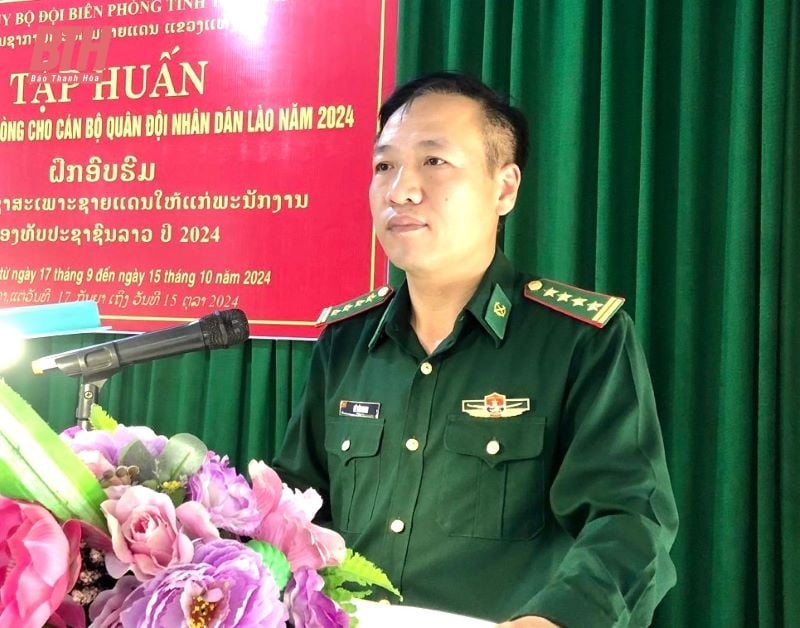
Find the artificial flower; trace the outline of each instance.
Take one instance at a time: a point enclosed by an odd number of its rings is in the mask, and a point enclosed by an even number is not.
[[[141,583],[134,575],[123,575],[115,584],[113,589],[100,592],[89,608],[89,618],[92,622],[90,628],[117,628],[120,624],[120,614],[125,609],[124,604],[127,598]]]
[[[315,570],[304,568],[295,572],[285,591],[285,600],[294,628],[348,628],[350,620],[349,615],[322,592],[324,585],[324,580]]]
[[[98,467],[106,465],[111,468],[116,467],[122,450],[136,440],[140,441],[153,456],[160,455],[169,439],[155,433],[151,428],[144,426],[134,426],[130,427],[119,425],[113,431],[99,430],[84,430],[76,426],[69,428],[61,433],[61,437],[79,457],[85,460],[90,460]]]
[[[216,628],[285,626],[291,613],[297,628],[319,626],[338,628],[348,625],[353,597],[365,594],[364,587],[379,586],[400,596],[384,573],[369,561],[346,548],[340,535],[311,523],[323,502],[315,490],[290,490],[264,462],[251,462],[252,485],[194,435],[183,433],[167,439],[145,428],[122,426],[95,405],[92,409],[92,431],[71,428],[61,436],[70,449],[28,405],[0,382],[0,411],[6,420],[0,422],[0,442],[23,444],[4,458],[0,487],[0,543],[0,628],[86,628],[111,628],[170,626]],[[42,450],[15,436],[19,432],[52,445]],[[37,461],[26,458],[25,450],[36,450]],[[36,464],[41,460],[47,476],[39,475]]]
[[[114,551],[106,556],[106,568],[112,577],[119,578],[130,568],[138,579],[143,581],[151,578],[170,565],[190,561],[195,553],[191,539],[181,530],[173,503],[167,495],[156,492],[143,486],[131,486],[118,500],[110,499],[103,502],[101,507],[106,517]]]
[[[217,540],[199,546],[191,563],[172,566],[133,591],[124,602],[126,608],[119,615],[121,628],[155,628],[184,625],[229,628],[239,627],[266,628],[286,626],[288,612],[280,600],[280,592],[273,577],[257,553],[234,540]]]
[[[311,488],[304,492],[293,491],[284,485],[275,471],[261,461],[250,461],[249,470],[259,508],[264,515],[263,520],[252,536],[257,539],[268,542],[280,549],[287,557],[293,570],[304,568],[320,569],[324,567],[340,565],[345,556],[346,548],[343,538],[337,533],[312,523],[313,517],[322,505],[322,500],[318,493]]]
[[[61,605],[66,594],[76,582],[80,568],[79,544],[80,538],[80,526],[77,521],[68,521],[62,527],[48,510],[37,504],[16,501],[0,495],[0,628],[18,628],[42,626]]]
[[[261,522],[262,516],[257,507],[254,493],[246,479],[229,466],[227,456],[220,458],[216,453],[209,451],[200,469],[189,479],[187,487],[192,500],[199,502],[207,509],[213,524],[235,534],[250,535]]]
[[[69,597],[65,597],[60,605],[47,621],[47,628],[85,628],[86,624],[86,620],[84,608]]]

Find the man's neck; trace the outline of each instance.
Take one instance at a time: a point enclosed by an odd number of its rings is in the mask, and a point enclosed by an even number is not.
[[[464,277],[454,278],[445,281],[408,276],[407,280],[411,304],[411,325],[424,349],[430,355],[435,349],[453,330],[457,317],[474,294],[486,269],[480,273]]]

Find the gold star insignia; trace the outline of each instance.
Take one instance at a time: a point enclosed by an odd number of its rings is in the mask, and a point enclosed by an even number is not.
[[[594,301],[588,305],[588,311],[599,311],[603,304],[599,302],[595,301]]]
[[[500,317],[505,317],[507,310],[506,306],[498,301],[493,304],[493,310],[496,315]]]
[[[331,315],[337,314],[341,312],[342,310],[338,308],[336,308],[331,311]]]
[[[545,291],[544,296],[547,297],[551,297],[557,295],[559,291],[553,288],[549,288],[549,289]]]
[[[349,303],[342,307],[343,312],[344,311],[349,311],[353,306],[353,305]]]
[[[572,297],[572,295],[566,292],[562,292],[560,293],[559,293],[557,301],[561,302],[565,302],[569,301]]]
[[[363,299],[358,299],[357,303],[356,301],[356,306],[362,306],[365,302],[366,301],[362,298]]]
[[[572,298],[572,303],[576,306],[584,306],[586,303],[587,299],[585,298],[574,298],[573,300]]]
[[[365,301],[369,303],[370,302],[374,301],[376,297],[375,293],[370,293],[368,297],[366,297]]]

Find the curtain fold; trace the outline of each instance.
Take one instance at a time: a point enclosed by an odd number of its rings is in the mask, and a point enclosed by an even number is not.
[[[482,78],[527,112],[531,126],[531,151],[519,202],[503,230],[503,247],[518,265],[531,272],[625,297],[650,363],[682,525],[673,552],[680,580],[656,613],[656,627],[800,626],[800,323],[800,9],[794,0],[733,0],[729,2],[580,0],[400,0],[398,82],[435,69],[463,70]],[[313,343],[255,340],[231,349],[185,355],[130,367],[113,376],[100,393],[100,403],[122,422],[150,425],[164,434],[190,430],[242,468],[249,458],[271,459],[304,383]],[[73,424],[78,382],[54,372],[34,378],[27,365],[33,358],[111,339],[101,335],[32,340],[23,364],[5,377],[57,430]]]

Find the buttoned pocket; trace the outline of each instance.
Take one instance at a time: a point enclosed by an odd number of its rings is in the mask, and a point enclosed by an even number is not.
[[[335,417],[327,419],[325,445],[328,456],[328,467],[330,479],[331,507],[335,525],[348,532],[361,532],[372,516],[375,504],[380,477],[380,456],[377,455],[380,449],[384,423],[384,419]]]
[[[442,483],[438,513],[439,524],[451,535],[496,539],[530,539],[540,532],[544,524],[545,484],[543,457],[546,421],[544,417],[519,417],[499,419],[464,418],[461,414],[448,417],[444,438],[444,444],[447,457],[447,481]]]

